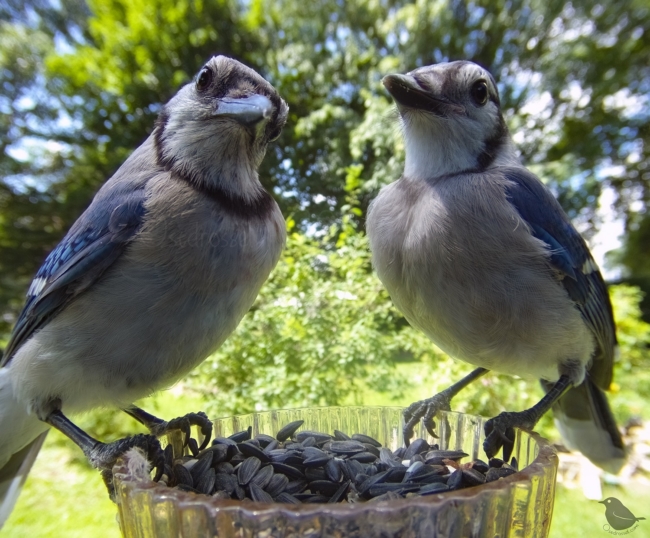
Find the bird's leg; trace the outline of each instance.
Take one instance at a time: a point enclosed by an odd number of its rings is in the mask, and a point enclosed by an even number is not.
[[[155,482],[159,480],[164,470],[164,454],[156,437],[152,435],[140,434],[122,439],[106,444],[93,438],[73,423],[59,409],[55,409],[45,418],[45,422],[62,432],[80,447],[92,466],[100,471],[112,501],[115,493],[113,481],[112,470],[118,458],[132,448],[136,447],[141,449],[156,470]]]
[[[489,370],[482,368],[478,368],[448,388],[430,398],[412,404],[403,412],[405,424],[403,430],[404,441],[407,447],[410,443],[410,440],[414,433],[414,426],[422,419],[427,430],[432,436],[436,437],[435,433],[435,423],[433,418],[437,412],[442,410],[451,411],[450,404],[451,400],[455,395],[472,382],[486,374]]]
[[[520,412],[504,412],[486,422],[484,427],[486,437],[483,444],[486,455],[491,459],[503,446],[503,460],[509,460],[514,444],[515,435],[514,428],[532,430],[540,419],[552,406],[560,398],[573,386],[569,376],[563,374],[559,379],[538,403],[532,407]]]
[[[184,436],[183,446],[187,446],[190,438],[191,430],[192,425],[199,427],[204,438],[199,450],[203,450],[208,444],[212,435],[213,425],[205,413],[201,412],[195,413],[189,413],[184,416],[168,421],[158,418],[136,406],[132,405],[122,410],[128,414],[139,422],[146,426],[153,435],[159,437],[172,430],[180,430]]]

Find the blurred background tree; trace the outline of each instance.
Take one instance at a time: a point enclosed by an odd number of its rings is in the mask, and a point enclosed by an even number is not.
[[[265,159],[261,176],[292,223],[287,255],[237,334],[193,379],[212,379],[226,411],[291,403],[338,402],[361,381],[400,386],[399,375],[388,376],[394,363],[408,359],[440,364],[446,360],[404,322],[371,272],[363,228],[366,208],[380,187],[399,177],[404,155],[392,103],[380,82],[385,74],[445,60],[469,58],[489,67],[499,82],[505,114],[524,162],[545,180],[588,239],[599,229],[603,217],[622,222],[627,232],[620,250],[611,258],[627,280],[646,288],[650,263],[648,243],[650,76],[649,6],[641,0],[572,3],[567,1],[507,0],[472,2],[463,0],[381,1],[372,0],[299,2],[292,0],[213,1],[127,0],[7,0],[0,5],[0,145],[0,334],[7,334],[19,310],[31,275],[105,180],[150,132],[161,106],[212,54],[226,54],[249,64],[271,80],[292,107],[283,135]],[[614,208],[599,211],[600,196],[608,191]],[[331,383],[341,373],[347,382]]]
[[[311,2],[284,0],[2,0],[0,8],[0,343],[8,336],[33,273],[102,184],[149,134],[162,104],[214,54],[230,55],[258,70],[273,83],[292,108],[286,128],[265,159],[260,177],[276,196],[288,221],[289,239],[285,255],[236,333],[184,383],[185,390],[218,414],[292,405],[351,403],[404,403],[443,388],[470,368],[445,357],[397,312],[371,269],[363,223],[368,204],[382,186],[400,177],[403,151],[393,105],[381,83],[382,76],[445,60],[472,59],[491,69],[499,84],[505,116],[525,164],[545,179],[588,240],[607,222],[623,224],[622,245],[608,260],[625,284],[612,288],[621,345],[613,401],[619,420],[639,415],[649,419],[650,375],[650,327],[642,317],[644,291],[650,291],[650,8],[646,0],[612,0],[573,2],[562,0],[318,0]],[[458,410],[494,414],[509,406],[522,409],[540,396],[536,384],[489,375],[456,400]],[[116,414],[91,413],[84,423],[104,439],[131,433],[134,425]],[[542,426],[550,434],[550,416]]]
[[[22,303],[25,288],[43,258],[87,204],[99,186],[150,132],[160,107],[214,53],[226,54],[253,66],[271,80],[292,107],[284,134],[265,159],[261,178],[275,194],[291,224],[289,246],[284,259],[236,335],[192,378],[195,385],[217,387],[208,391],[223,411],[304,403],[334,403],[345,399],[361,381],[397,393],[405,381],[391,368],[399,361],[423,361],[440,366],[446,359],[406,325],[371,272],[363,225],[367,205],[381,186],[399,177],[404,154],[391,101],[380,83],[383,75],[449,59],[470,58],[490,68],[499,82],[505,114],[524,162],[546,181],[588,238],[601,225],[600,194],[613,191],[614,206],[606,218],[622,221],[628,233],[614,261],[631,281],[643,285],[649,274],[648,221],[649,180],[650,20],[647,4],[636,0],[579,3],[537,0],[380,2],[373,0],[303,2],[254,0],[250,3],[153,0],[11,0],[3,3],[0,39],[0,144],[0,283],[1,331],[6,335]],[[627,307],[625,315],[638,319],[638,311]],[[625,300],[641,300],[639,293]]]

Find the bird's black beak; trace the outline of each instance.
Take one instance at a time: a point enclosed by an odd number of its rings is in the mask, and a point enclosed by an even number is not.
[[[216,106],[213,115],[226,118],[230,118],[245,126],[249,127],[253,126],[263,120],[270,118],[272,114],[273,108],[271,101],[267,97],[257,94],[241,98],[224,98],[216,100]]]
[[[381,81],[399,106],[430,112],[441,117],[446,117],[452,114],[464,114],[465,111],[463,107],[450,102],[445,99],[437,97],[421,87],[413,76],[400,74],[391,74],[386,76]]]

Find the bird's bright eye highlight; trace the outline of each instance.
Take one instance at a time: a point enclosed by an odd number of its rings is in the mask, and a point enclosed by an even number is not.
[[[196,89],[200,91],[204,91],[211,83],[213,79],[213,73],[208,67],[204,67],[199,74],[197,78],[196,85]]]
[[[475,103],[479,106],[483,106],[487,103],[488,97],[488,90],[487,83],[483,80],[479,80],[472,86],[471,91],[471,96]]]

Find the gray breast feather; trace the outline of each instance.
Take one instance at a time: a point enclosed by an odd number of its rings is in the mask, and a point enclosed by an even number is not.
[[[404,178],[384,189],[372,204],[368,220],[368,229],[374,265],[394,301],[410,322],[451,355],[476,365],[499,371],[517,371],[524,375],[553,379],[558,377],[558,364],[569,356],[583,364],[588,363],[593,347],[593,339],[562,286],[555,279],[544,243],[531,235],[529,229],[505,196],[506,179],[501,177],[489,182],[481,175],[465,174],[426,182],[410,182]],[[558,328],[558,316],[565,319],[563,326]]]

